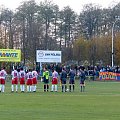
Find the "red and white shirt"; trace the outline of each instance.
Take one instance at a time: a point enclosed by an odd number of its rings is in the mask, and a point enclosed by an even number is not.
[[[52,74],[52,78],[58,78],[58,72],[54,71]]]
[[[37,71],[33,70],[35,71],[32,71],[32,74],[33,78],[37,78],[38,74]]]
[[[12,75],[12,79],[20,77],[19,76],[18,71],[17,70],[13,70],[11,74]]]
[[[4,79],[5,80],[7,73],[4,69],[0,71],[0,79]]]
[[[24,70],[21,70],[19,73],[19,77],[21,78],[25,78],[26,76],[26,74]]]
[[[33,77],[32,72],[28,72],[26,75],[27,79],[32,79]]]

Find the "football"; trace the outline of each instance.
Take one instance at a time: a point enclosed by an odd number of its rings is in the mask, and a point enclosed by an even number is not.
[[[68,92],[69,90],[70,89],[65,90]]]

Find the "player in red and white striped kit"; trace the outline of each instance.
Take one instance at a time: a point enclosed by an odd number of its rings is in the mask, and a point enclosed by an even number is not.
[[[18,90],[18,84],[19,74],[17,70],[16,69],[15,67],[11,74],[12,76],[12,78],[11,85],[12,83],[11,88],[11,92],[14,92],[14,87],[16,88],[16,93]],[[15,86],[13,85],[17,85]]]
[[[24,68],[21,68],[19,73],[20,83],[20,88],[21,92],[24,92],[25,90],[25,80],[26,74],[24,70],[22,69]]]
[[[57,92],[57,88],[58,80],[58,71],[57,73],[55,69],[52,74],[52,83],[51,92],[53,92],[53,91]]]
[[[0,82],[1,86],[0,87],[0,91],[3,92],[5,91],[5,81],[7,73],[5,70],[5,66],[0,72]]]
[[[32,73],[33,78],[32,81],[33,87],[32,85],[33,91],[34,92],[36,92],[36,86],[37,88],[36,84],[37,86],[37,80],[38,74],[36,70],[33,70]]]
[[[32,92],[32,81],[33,77],[32,74],[32,70],[30,68],[29,71],[26,75],[27,79],[26,86],[27,84],[27,92]]]

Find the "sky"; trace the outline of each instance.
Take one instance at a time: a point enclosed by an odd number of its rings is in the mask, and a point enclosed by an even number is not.
[[[66,6],[71,6],[69,7],[75,11],[75,12],[79,13],[82,9],[85,4],[87,4],[91,3],[95,4],[99,5],[98,4],[103,8],[107,8],[113,5],[116,5],[119,1],[120,3],[120,0],[52,0],[50,1],[54,1],[52,2],[58,5],[60,9],[62,9]],[[0,0],[0,6],[2,5],[6,7],[7,8],[12,9],[10,10],[15,10],[20,4],[22,1],[28,1],[26,0]],[[43,0],[34,0],[38,3],[41,1],[45,1]]]

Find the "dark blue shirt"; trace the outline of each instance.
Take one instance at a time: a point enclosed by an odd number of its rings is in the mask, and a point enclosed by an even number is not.
[[[69,75],[70,79],[74,79],[75,75],[75,74],[74,70],[71,70],[68,75]]]
[[[60,76],[61,80],[66,80],[67,78],[67,72],[64,70],[62,71]]]

